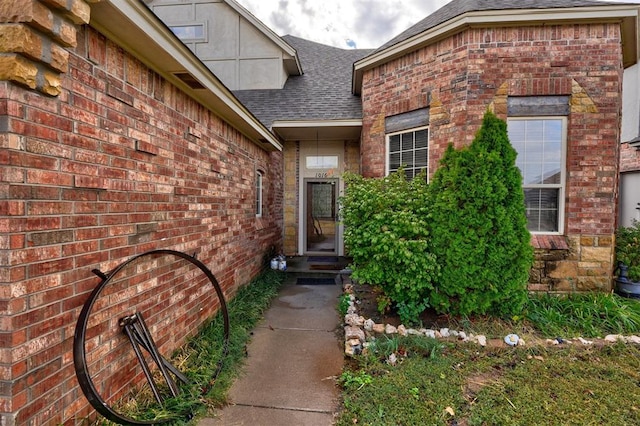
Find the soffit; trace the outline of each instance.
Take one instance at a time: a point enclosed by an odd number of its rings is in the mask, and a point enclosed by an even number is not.
[[[327,121],[277,121],[273,123],[272,130],[280,137],[284,140],[293,141],[335,141],[356,140],[360,139],[362,124],[362,120],[331,120]]]

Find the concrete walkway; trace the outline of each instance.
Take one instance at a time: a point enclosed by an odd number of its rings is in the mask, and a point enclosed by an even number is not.
[[[254,331],[253,337],[247,348],[248,356],[242,375],[232,386],[229,393],[229,405],[220,410],[215,418],[207,418],[199,421],[198,426],[229,425],[331,425],[338,406],[339,391],[336,385],[336,379],[341,373],[344,359],[339,317],[336,308],[342,289],[336,271],[317,272],[309,270],[306,256],[289,260],[287,275],[283,288]],[[337,278],[336,285],[297,285],[298,277],[312,277]]]

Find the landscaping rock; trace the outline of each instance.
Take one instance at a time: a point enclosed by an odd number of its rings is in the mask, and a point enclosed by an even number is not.
[[[605,336],[604,340],[607,342],[611,343],[615,343],[619,340],[625,341],[624,336],[620,335],[614,335],[613,334]]]
[[[395,366],[397,363],[397,357],[394,352],[391,354],[390,354],[387,360],[387,363],[390,365]]]
[[[376,324],[378,323],[374,324],[372,328],[373,332],[381,334],[385,332],[385,328],[384,324]]]
[[[639,336],[631,335],[633,336],[629,336],[626,340],[628,342],[636,344],[640,344],[640,338]]]
[[[370,332],[374,330],[375,322],[371,319],[366,319],[364,323],[364,330]]]
[[[434,339],[436,338],[436,333],[435,331],[431,329],[426,329],[424,334],[426,335],[424,336]]]
[[[384,330],[385,334],[395,334],[398,332],[396,327],[393,326],[389,324],[387,324]]]
[[[345,339],[351,341],[349,340],[357,339],[361,342],[365,342],[366,338],[364,331],[358,327],[354,326],[346,326],[344,327],[345,333]]]
[[[475,337],[476,340],[479,345],[485,347],[487,344],[487,340],[486,336],[482,335],[479,335]]]
[[[347,314],[344,319],[346,324],[352,326],[363,326],[365,321],[364,317],[360,316],[356,314]]]
[[[353,356],[358,355],[362,353],[363,348],[362,344],[359,339],[350,339],[352,340],[347,340],[345,344],[345,354],[349,356]]]
[[[404,325],[399,325],[397,328],[397,333],[402,336],[407,336],[408,334],[407,330]]]

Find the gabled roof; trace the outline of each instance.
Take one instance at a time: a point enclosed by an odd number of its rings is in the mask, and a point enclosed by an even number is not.
[[[352,94],[350,80],[353,63],[373,51],[362,49],[343,49],[325,45],[289,35],[282,38],[297,50],[304,69],[304,75],[289,77],[283,89],[234,91],[236,97],[254,113],[266,127],[271,128],[275,122],[279,121],[307,123],[357,120],[361,122],[362,114],[360,98]]]
[[[354,64],[353,87],[354,93],[359,93],[363,71],[377,66],[471,26],[477,25],[498,24],[504,25],[527,24],[535,22],[563,22],[584,20],[595,21],[615,20],[623,22],[624,61],[627,66],[637,62],[638,56],[637,28],[638,22],[638,3],[621,3],[590,0],[453,0],[424,19],[392,39],[369,55]]]
[[[285,67],[290,75],[302,75],[302,68],[296,50],[261,21],[258,19],[245,8],[234,0],[222,0],[261,32],[275,44],[281,48],[285,54],[284,61]]]

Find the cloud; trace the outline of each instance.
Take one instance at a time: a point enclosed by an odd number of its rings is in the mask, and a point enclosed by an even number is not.
[[[342,48],[346,47],[374,48],[378,47],[448,2],[450,0],[434,0],[427,2],[423,0],[321,0],[236,0],[279,35],[292,35],[313,41]]]

